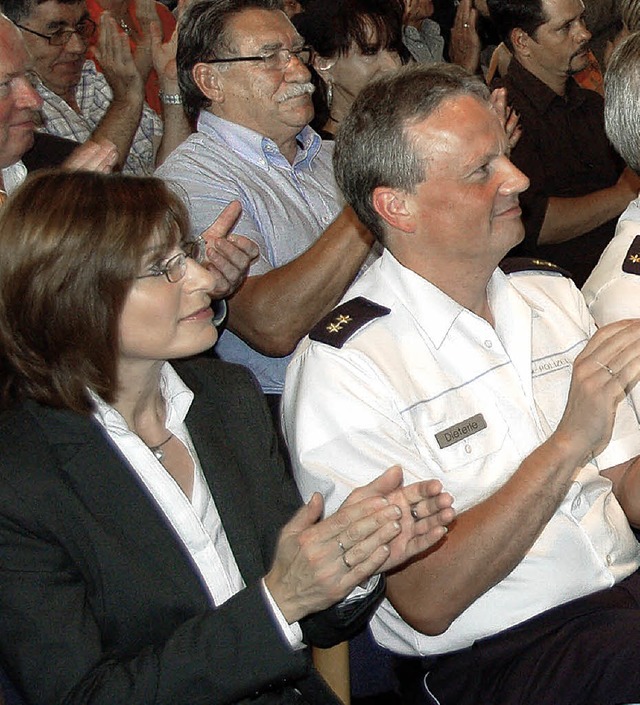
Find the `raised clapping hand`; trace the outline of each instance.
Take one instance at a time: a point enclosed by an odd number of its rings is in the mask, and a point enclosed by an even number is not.
[[[593,456],[597,456],[609,442],[618,405],[640,378],[640,320],[623,320],[602,327],[592,338],[574,362],[570,391],[564,415],[550,440],[559,440],[575,455],[578,465],[583,465]]]
[[[102,173],[111,173],[117,162],[118,156],[117,148],[110,140],[104,139],[99,142],[90,139],[75,149],[64,162],[61,166],[64,170],[71,171],[92,171]]]
[[[431,547],[443,537],[455,517],[450,494],[442,492],[440,481],[429,480],[402,487],[402,470],[397,466],[393,466],[371,483],[352,492],[337,512],[321,521],[324,502],[317,492],[282,529],[271,570],[265,578],[265,583],[286,619],[291,623],[340,601],[358,585],[374,574],[394,568]]]
[[[152,59],[152,28],[156,28],[156,31],[162,32],[155,5],[155,0],[134,0],[136,17],[140,28],[140,34],[136,38],[136,45],[134,61],[143,81],[146,82],[153,64]]]
[[[94,49],[95,55],[100,63],[105,77],[113,92],[114,100],[126,101],[132,92],[142,97],[144,84],[132,57],[128,38],[125,34],[121,34],[114,19],[109,12],[105,10],[100,19],[98,41]]]
[[[507,104],[507,92],[505,88],[498,88],[491,92],[490,103],[494,111],[497,115],[504,129],[508,139],[510,149],[514,148],[518,142],[522,134],[522,127],[519,122],[519,114]]]
[[[251,263],[257,259],[259,251],[257,245],[251,240],[243,236],[231,232],[241,213],[241,204],[237,201],[232,201],[220,214],[211,226],[202,234],[207,244],[206,250],[207,258],[206,266],[216,277],[212,296],[216,299],[225,298],[233,294],[240,286],[247,276]]]
[[[175,28],[170,39],[166,42],[163,41],[162,28],[158,21],[150,25],[151,47],[151,54],[154,67],[161,83],[175,84],[177,92],[177,70],[176,59],[178,28]],[[163,90],[167,87],[168,86],[163,86]]]
[[[472,0],[461,0],[457,10],[451,33],[449,53],[451,62],[463,67],[471,73],[475,73],[478,69],[480,62],[481,42],[477,30],[477,22],[478,12],[473,6]]]

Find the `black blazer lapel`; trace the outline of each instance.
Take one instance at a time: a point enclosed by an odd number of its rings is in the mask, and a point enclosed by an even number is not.
[[[206,607],[208,603],[207,594],[187,552],[149,494],[106,434],[92,418],[80,416],[72,412],[34,405],[36,418],[59,460],[62,472],[75,500],[79,500],[105,531],[122,538],[123,544],[130,544],[133,551],[144,558],[144,563],[158,573],[163,573],[163,579],[171,582],[179,593],[188,592]],[[172,545],[175,549],[166,560]]]
[[[263,558],[256,549],[260,542],[259,532],[254,520],[251,506],[246,501],[246,484],[248,479],[236,461],[236,455],[224,436],[219,431],[225,427],[223,423],[212,425],[211,418],[220,417],[222,411],[208,395],[197,393],[187,418],[187,424],[210,490],[214,499],[238,566],[246,584],[250,584],[260,579],[266,573]]]

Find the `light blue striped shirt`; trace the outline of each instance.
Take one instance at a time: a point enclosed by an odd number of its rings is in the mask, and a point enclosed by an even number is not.
[[[198,123],[198,130],[173,152],[156,173],[176,186],[189,208],[194,234],[199,234],[212,223],[223,208],[234,199],[242,203],[242,215],[234,230],[256,242],[261,253],[249,274],[258,275],[287,264],[308,249],[342,210],[343,200],[335,183],[332,165],[333,142],[324,141],[308,126],[297,135],[298,149],[293,165],[282,155],[274,141],[240,125],[222,119],[206,111],[201,111]],[[216,349],[221,358],[248,366],[256,375],[265,393],[279,394],[282,390],[286,368],[290,357],[272,358],[259,354],[227,329],[223,334]]]

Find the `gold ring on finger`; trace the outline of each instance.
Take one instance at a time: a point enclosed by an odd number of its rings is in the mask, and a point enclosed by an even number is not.
[[[595,360],[596,364],[600,367],[608,372],[612,377],[616,377],[616,373],[607,365]]]

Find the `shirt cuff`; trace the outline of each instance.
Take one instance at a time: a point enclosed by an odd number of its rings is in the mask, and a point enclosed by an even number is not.
[[[297,651],[307,647],[303,642],[302,631],[298,622],[289,624],[272,596],[263,578],[261,581],[261,589],[267,601],[268,606],[275,619],[280,632],[285,640],[294,651]]]
[[[347,604],[358,599],[361,599],[375,590],[381,578],[380,574],[375,574],[369,578],[366,584],[356,586],[352,592],[342,600],[340,604]]]

